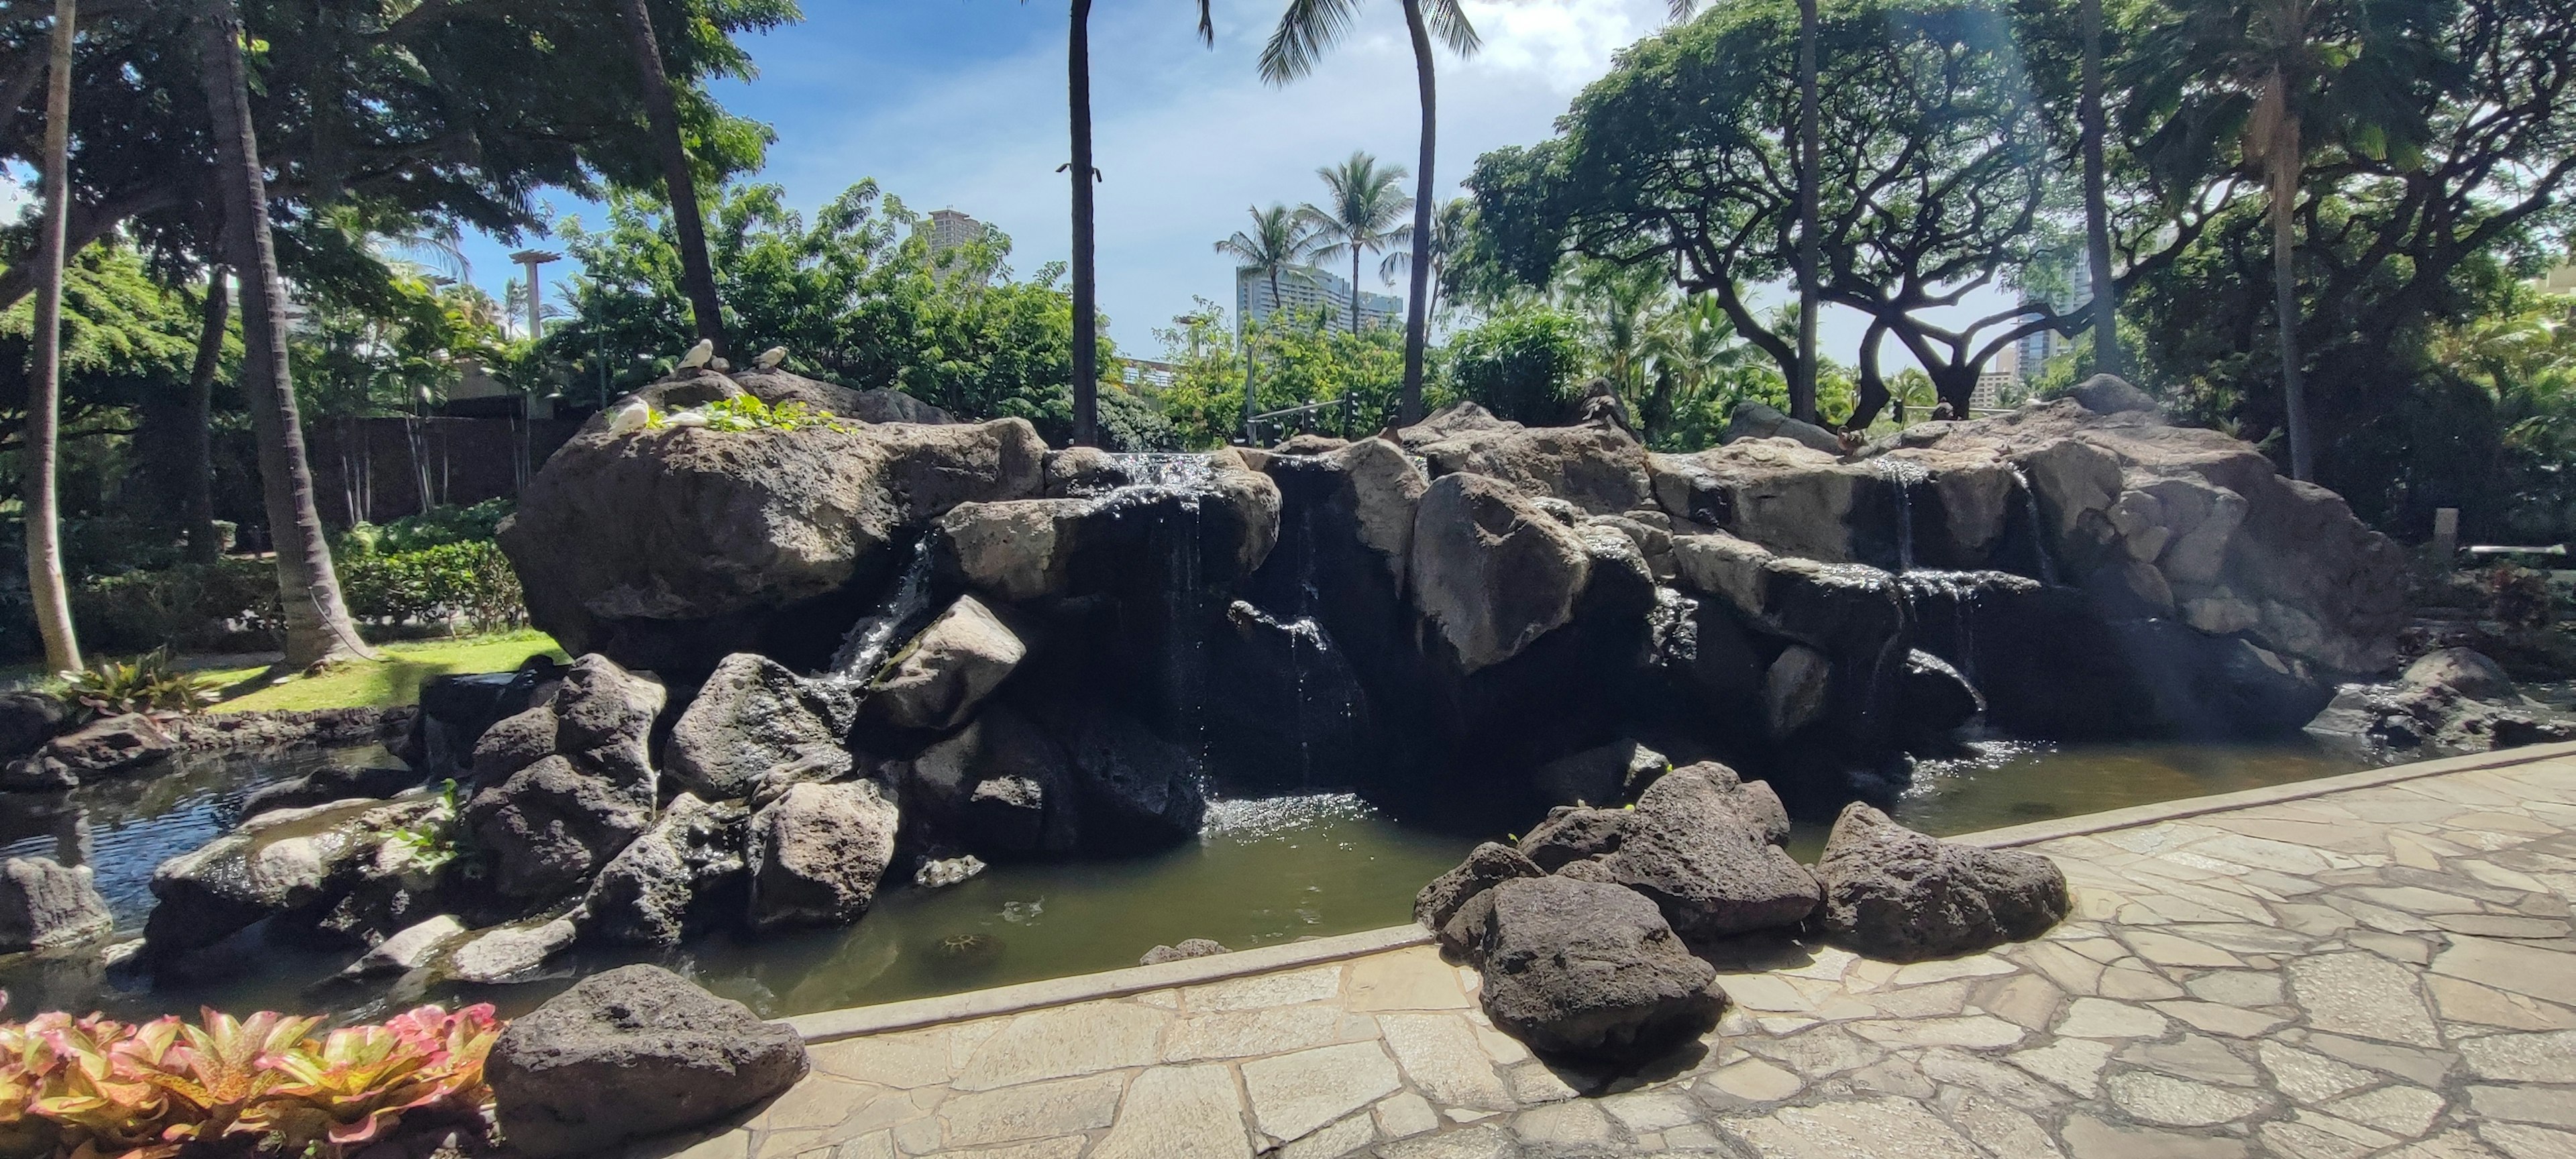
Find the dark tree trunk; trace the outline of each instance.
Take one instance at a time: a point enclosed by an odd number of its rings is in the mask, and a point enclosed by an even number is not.
[[[197,24],[202,71],[218,159],[217,181],[223,199],[230,264],[240,272],[245,356],[241,384],[254,424],[267,519],[274,544],[286,638],[285,665],[302,669],[323,661],[374,656],[357,633],[343,601],[316,503],[290,373],[282,291],[272,242],[265,187],[240,50],[240,22],[231,0],[216,0],[199,8]]]
[[[1098,368],[1095,248],[1095,178],[1087,26],[1092,0],[1072,0],[1068,52],[1068,102],[1070,111],[1073,251],[1071,262],[1073,310],[1072,358],[1073,444],[1079,446],[1098,446],[1097,410]]]
[[[2314,477],[2314,451],[2305,397],[2298,330],[2299,314],[2296,283],[2293,208],[2297,186],[2296,178],[2283,181],[2277,167],[2270,195],[2273,232],[2272,257],[2286,429],[2293,479],[2312,481]]]
[[[2096,373],[2120,373],[2123,363],[2117,329],[2117,290],[2113,278],[2106,189],[2105,130],[2102,84],[2102,31],[2101,0],[2081,0],[2080,13],[2083,53],[2080,107],[2088,261]]]
[[[1818,63],[1818,0],[1800,0],[1798,197],[1799,201],[1798,276],[1800,301],[1798,364],[1788,386],[1793,417],[1811,423],[1819,421],[1817,406],[1819,239],[1819,201],[1820,127]]]
[[[1843,428],[1848,431],[1865,431],[1892,399],[1883,377],[1880,352],[1889,325],[1882,319],[1874,319],[1861,342],[1855,408]],[[1899,421],[1903,419],[1901,403]]]
[[[726,337],[718,292],[691,165],[678,122],[675,96],[664,68],[647,0],[623,0],[625,24],[641,81],[650,127],[660,159],[682,262],[683,288],[690,300],[696,337],[713,343],[719,355],[726,353]]]
[[[180,450],[179,487],[187,532],[187,556],[192,562],[215,563],[223,551],[216,523],[212,482],[211,393],[218,372],[230,309],[225,269],[219,265],[210,267],[203,306],[200,340],[190,375],[178,442]]]
[[[1420,109],[1420,134],[1406,326],[1404,371],[1398,424],[1410,425],[1422,419],[1424,377],[1433,235],[1437,112],[1435,62],[1420,0],[1405,0],[1404,9],[1415,59]],[[1357,287],[1354,282],[1354,302],[1356,307]]]
[[[67,259],[68,149],[71,62],[77,28],[76,0],[58,0],[51,37],[42,182],[44,209],[39,246],[39,269],[23,465],[26,567],[35,618],[50,673],[81,669],[82,658],[69,608],[68,588],[61,556],[57,476],[62,302]]]

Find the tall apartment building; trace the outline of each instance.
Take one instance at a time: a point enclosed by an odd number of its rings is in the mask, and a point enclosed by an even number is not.
[[[1241,326],[1268,320],[1279,307],[1310,310],[1319,306],[1328,307],[1336,320],[1346,320],[1350,314],[1352,287],[1347,280],[1328,271],[1308,266],[1293,266],[1281,270],[1278,276],[1278,300],[1274,301],[1269,276],[1255,269],[1238,270],[1236,316]],[[1402,325],[1405,302],[1397,296],[1359,291],[1361,326]]]
[[[2025,284],[2035,282],[2049,289],[2025,291],[2024,304],[2045,304],[2062,314],[2090,303],[2091,279],[2088,253],[2078,250],[2066,255],[2052,255],[2056,269],[2043,269],[2026,272]],[[2076,341],[2051,329],[2024,336],[2015,345],[2015,373],[2025,381],[2038,375],[2050,359],[2073,350]]]
[[[933,211],[915,225],[916,234],[927,238],[931,255],[935,257],[982,236],[985,224],[968,215],[950,207]]]

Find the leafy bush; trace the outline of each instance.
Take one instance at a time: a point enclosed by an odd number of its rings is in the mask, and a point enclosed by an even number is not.
[[[346,561],[377,555],[401,554],[460,543],[483,542],[494,539],[499,524],[516,510],[513,498],[497,498],[466,506],[439,506],[378,525],[360,523],[339,534],[332,543],[336,561]]]
[[[166,1159],[192,1144],[253,1148],[261,1154],[313,1159],[335,1159],[382,1139],[408,1114],[472,1115],[490,1100],[483,1064],[501,1028],[490,1005],[477,1005],[452,1013],[426,1005],[377,1025],[353,1026],[313,1037],[322,1020],[262,1012],[241,1020],[207,1009],[196,1026],[171,1016],[138,1025],[48,1012],[23,1023],[0,1024],[0,1153]]]
[[[249,643],[259,647],[283,628],[274,564],[266,560],[228,557],[213,564],[192,564],[85,579],[72,590],[72,612],[86,645],[110,651],[140,651],[172,644],[184,648],[219,648]]]
[[[505,555],[490,541],[454,543],[415,551],[350,559],[340,570],[343,593],[354,616],[386,624],[446,624],[461,621],[481,631],[520,626],[527,621],[520,585]]]
[[[1528,424],[1551,425],[1562,420],[1566,406],[1580,394],[1576,380],[1584,361],[1584,328],[1582,320],[1565,311],[1541,307],[1500,314],[1458,336],[1452,343],[1452,374],[1458,396],[1481,404],[1499,417]]]
[[[745,394],[713,401],[703,406],[667,413],[647,412],[647,428],[696,426],[719,431],[737,432],[768,429],[793,430],[816,427],[837,431],[849,430],[830,413],[813,409],[801,401],[789,401],[773,407],[755,396]]]
[[[86,669],[70,675],[59,695],[71,715],[78,720],[140,712],[200,712],[213,703],[202,679],[174,667],[170,651],[165,647],[148,652],[128,663],[102,658]]]

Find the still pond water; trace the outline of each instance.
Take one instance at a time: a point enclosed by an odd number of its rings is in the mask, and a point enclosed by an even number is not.
[[[494,1000],[507,1014],[534,1005],[582,974],[633,960],[658,960],[773,1017],[1124,967],[1150,946],[1203,936],[1238,949],[1407,922],[1416,890],[1460,859],[1472,839],[1397,825],[1347,794],[1216,802],[1199,841],[1159,855],[1114,861],[998,866],[963,884],[940,890],[889,889],[856,927],[761,939],[716,936],[659,956],[577,953],[557,960],[547,976],[512,986],[432,993],[433,1000]],[[1925,764],[1895,815],[1909,825],[1942,835],[2328,776],[2354,766],[2310,748],[2153,745],[2069,747],[1993,741],[1961,759]],[[153,867],[212,838],[235,821],[249,791],[327,763],[391,761],[381,748],[243,759],[178,761],[145,778],[104,781],[46,805],[24,796],[0,796],[0,856],[42,855],[91,864],[127,935],[141,930]],[[278,948],[263,954],[245,975],[223,983],[159,988],[99,968],[95,956],[0,959],[0,979],[15,1011],[98,1008],[124,1018],[219,1008],[330,1009],[356,1017],[382,1013],[397,995],[337,992],[321,985],[350,957]],[[1821,850],[1826,826],[1800,824],[1791,845],[1804,861]]]

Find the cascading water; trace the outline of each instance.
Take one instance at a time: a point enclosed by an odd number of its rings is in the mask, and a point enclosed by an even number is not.
[[[1911,496],[1912,489],[1929,481],[1929,471],[1919,463],[1882,456],[1871,460],[1872,472],[1879,478],[1891,484],[1895,492],[1898,538],[1898,572],[1914,570],[1914,530]]]
[[[873,613],[852,627],[834,657],[826,678],[852,686],[865,685],[885,663],[893,649],[920,629],[931,610],[931,562],[927,538],[916,544],[892,595]]]
[[[2056,586],[2059,582],[2047,542],[2048,536],[2034,488],[2020,463],[2012,463],[2011,470],[2020,490],[2027,520],[2031,529],[2032,543],[2040,580],[2051,586]]]
[[[1133,513],[1148,519],[1145,535],[1149,550],[1164,560],[1162,637],[1163,673],[1170,704],[1194,749],[1204,753],[1205,624],[1208,611],[1202,573],[1202,520],[1204,501],[1211,492],[1215,466],[1205,454],[1119,453],[1108,456],[1128,482],[1097,498],[1094,510],[1116,520]],[[1167,510],[1171,518],[1154,517]]]

